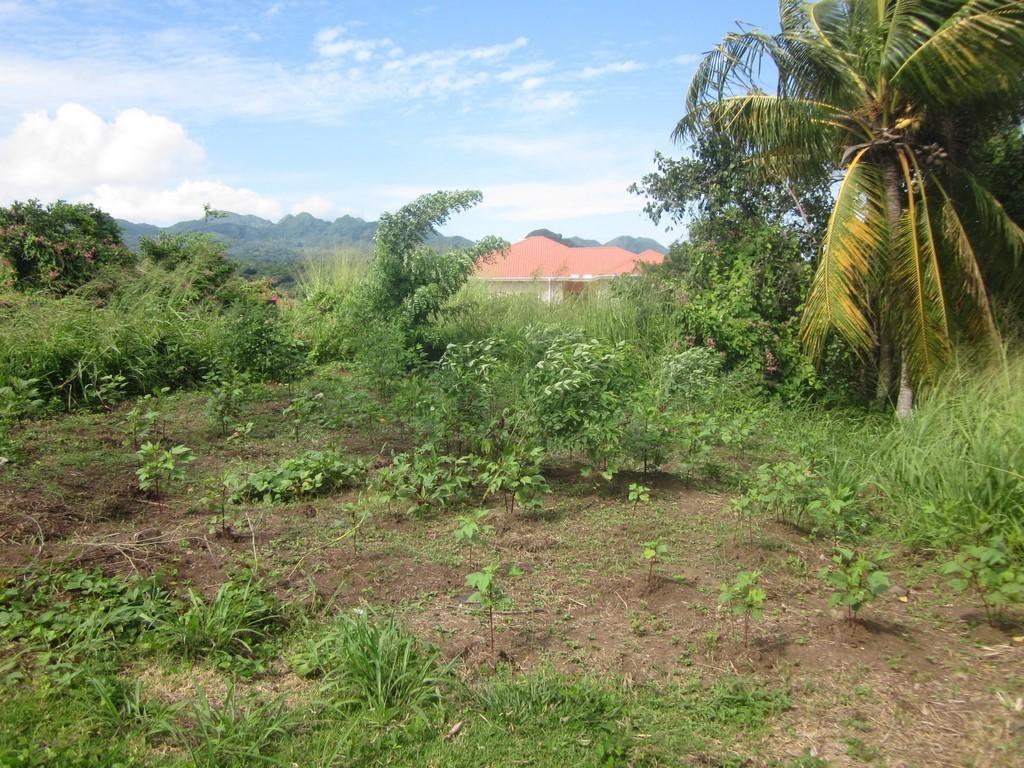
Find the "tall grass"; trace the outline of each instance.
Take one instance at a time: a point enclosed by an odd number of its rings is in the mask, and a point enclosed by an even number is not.
[[[320,363],[345,359],[352,355],[352,331],[345,305],[356,286],[362,282],[369,270],[369,253],[355,249],[342,249],[323,257],[307,259],[298,277],[297,288],[301,300],[288,306],[288,318],[296,336],[306,342],[315,360]]]
[[[894,426],[872,457],[886,501],[886,512],[892,524],[909,543],[925,549],[941,548],[967,540],[984,539],[996,533],[1007,536],[1019,551],[1024,550],[1024,357],[1019,356],[998,367],[981,371],[959,368],[921,401],[911,418]]]
[[[316,257],[307,257],[297,278],[298,293],[304,300],[318,303],[327,300],[342,300],[367,274],[371,255],[363,250],[352,248],[344,248]]]
[[[12,296],[0,305],[0,382],[12,376],[39,379],[39,391],[59,399],[67,407],[86,398],[86,392],[105,376],[124,375],[127,392],[147,392],[161,386],[184,386],[198,381],[215,356],[221,319],[213,311],[197,307],[179,308],[153,293],[144,293],[100,307],[76,295],[58,298],[41,294]]]
[[[513,340],[523,340],[527,328],[540,325],[580,331],[588,337],[612,343],[623,341],[634,344],[644,350],[662,350],[674,338],[670,307],[654,297],[637,296],[634,289],[641,286],[624,283],[615,286],[601,285],[562,301],[548,302],[533,294],[493,295],[482,281],[470,281],[454,299],[448,312],[438,322],[435,330],[439,343],[462,343],[493,336]]]

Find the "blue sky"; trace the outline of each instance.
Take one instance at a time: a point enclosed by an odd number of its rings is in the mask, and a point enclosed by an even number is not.
[[[24,198],[89,200],[120,217],[163,224],[201,215],[202,203],[274,219],[303,209],[326,219],[346,213],[372,219],[425,191],[446,188],[480,188],[485,203],[450,223],[445,231],[475,237],[493,233],[514,241],[537,226],[604,240],[620,234],[648,235],[667,243],[681,233],[657,228],[642,215],[642,200],[624,191],[650,169],[655,150],[679,154],[669,138],[698,58],[741,20],[772,28],[778,8],[771,0],[643,2],[288,2],[152,2],[0,0],[0,169],[0,204]]]

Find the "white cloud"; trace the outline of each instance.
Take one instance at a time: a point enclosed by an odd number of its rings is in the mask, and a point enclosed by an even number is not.
[[[514,66],[500,72],[495,75],[495,79],[501,82],[512,82],[549,71],[552,67],[552,64],[548,62],[533,62],[531,63]]]
[[[318,218],[332,220],[346,211],[337,205],[332,201],[320,195],[314,195],[298,201],[291,205],[289,210],[290,214],[308,213]]]
[[[697,63],[704,58],[704,54],[696,53],[685,53],[673,58],[672,62],[678,65],[687,66]]]
[[[75,196],[101,184],[146,184],[161,181],[175,173],[197,168],[205,156],[202,148],[188,137],[183,127],[163,117],[135,109],[124,110],[111,123],[78,104],[66,104],[58,109],[52,119],[45,111],[26,114],[10,136],[0,138],[0,166],[6,169],[0,178],[0,196],[9,199],[31,195],[42,197]]]
[[[545,83],[546,79],[542,77],[528,77],[522,81],[522,88],[525,90],[533,90],[539,87]]]
[[[521,36],[509,43],[470,49],[467,53],[468,57],[473,60],[487,60],[503,58],[514,51],[527,45],[528,43],[528,38]]]
[[[567,218],[577,218],[633,212],[637,210],[637,199],[626,191],[632,180],[620,179],[594,179],[586,181],[557,183],[511,183],[483,186],[484,199],[480,210],[491,212],[495,218],[507,221],[530,222],[541,222]]]
[[[553,91],[544,93],[527,95],[515,102],[518,111],[567,111],[573,109],[579,102],[579,97],[572,91]]]
[[[345,37],[347,29],[344,25],[320,30],[314,38],[314,44],[320,56],[329,59],[351,55],[356,61],[363,62],[369,61],[373,56],[374,52],[379,49],[394,49],[394,42],[388,38],[378,39],[361,39]]]
[[[115,216],[138,222],[168,224],[183,220],[201,217],[204,203],[208,203],[217,209],[255,215],[274,220],[282,216],[282,206],[276,201],[247,188],[235,188],[218,181],[203,180],[199,181],[185,181],[170,189],[102,184],[83,198]]]
[[[210,40],[178,36],[172,46],[165,36],[148,47],[109,36],[97,41],[81,40],[65,58],[0,50],[0,107],[6,115],[72,101],[88,102],[95,110],[115,111],[127,104],[140,104],[152,111],[186,114],[197,119],[222,119],[228,116],[272,116],[278,118],[329,121],[382,105],[399,105],[408,109],[415,100],[436,101],[494,81],[499,73],[509,71],[505,58],[528,43],[525,37],[489,47],[435,49],[408,54],[388,39],[361,39],[352,35],[349,26],[321,29],[312,42],[316,53],[308,62],[285,63],[266,56],[227,53]]]
[[[628,73],[638,71],[644,69],[645,65],[635,61],[628,61],[616,62],[596,67],[586,67],[580,71],[578,76],[584,79],[590,79],[608,74]]]
[[[154,223],[168,223],[201,215],[203,203],[209,202],[217,208],[272,217],[280,216],[280,204],[247,188],[235,188],[216,180],[197,180],[193,177],[202,170],[204,150],[190,138],[182,125],[139,109],[126,109],[110,121],[78,104],[64,104],[52,117],[45,112],[26,113],[10,135],[0,138],[0,198],[2,202],[33,197],[48,201],[60,198],[92,202],[117,217]]]

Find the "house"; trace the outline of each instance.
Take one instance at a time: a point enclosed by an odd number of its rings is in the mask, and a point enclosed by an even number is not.
[[[478,262],[474,277],[487,283],[490,290],[497,294],[527,293],[536,295],[550,302],[580,292],[592,284],[606,282],[618,276],[637,273],[641,264],[661,264],[665,256],[651,249],[638,254],[616,246],[572,247],[543,236],[532,236],[514,244],[504,253],[494,253]]]

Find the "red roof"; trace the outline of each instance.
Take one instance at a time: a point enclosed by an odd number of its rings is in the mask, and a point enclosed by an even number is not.
[[[506,254],[492,254],[479,262],[476,269],[476,276],[485,279],[514,279],[591,277],[620,275],[638,271],[638,263],[661,264],[664,258],[662,254],[649,250],[636,254],[619,247],[610,246],[590,247],[569,247],[544,236],[533,236],[512,245]]]

